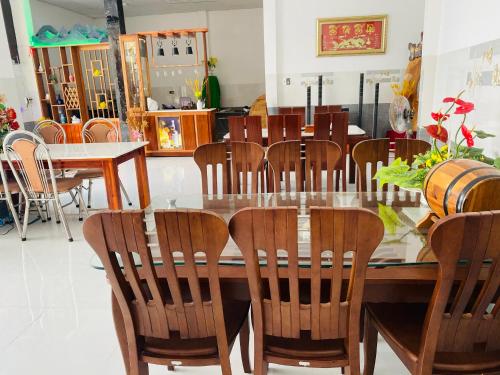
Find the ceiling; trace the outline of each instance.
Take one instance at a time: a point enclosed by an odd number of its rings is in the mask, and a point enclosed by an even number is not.
[[[263,0],[123,0],[125,16],[135,16],[156,14],[177,13],[216,10],[243,9],[261,8]],[[93,18],[104,18],[104,0],[39,0],[42,2],[48,3]]]

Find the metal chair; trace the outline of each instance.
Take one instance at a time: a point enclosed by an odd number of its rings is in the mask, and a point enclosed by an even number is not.
[[[79,212],[79,219],[83,220],[82,214],[83,198],[81,192],[82,179],[78,178],[62,178],[56,179],[49,151],[43,139],[33,133],[23,130],[20,130],[10,133],[4,138],[3,147],[6,159],[13,173],[26,204],[21,235],[22,241],[26,240],[26,233],[29,215],[30,203],[33,202],[43,218],[40,206],[49,202],[53,203],[56,220],[58,223],[62,220],[69,242],[73,241],[70,230],[65,217],[59,194],[74,191],[80,199]]]
[[[85,123],[82,129],[82,137],[83,143],[113,143],[119,141],[119,135],[118,130],[110,120],[105,118],[93,118]],[[82,170],[77,173],[77,177],[89,181],[87,196],[87,207],[91,209],[91,197],[93,180],[100,178],[103,178],[103,173],[102,169],[95,168],[93,169],[88,169]],[[128,205],[132,205],[131,201],[121,179],[119,178],[120,188],[127,201]]]
[[[4,170],[3,165],[0,159],[0,178],[1,182],[0,187],[0,201],[6,201],[8,207],[13,217],[16,228],[20,236],[22,236],[21,227],[20,221],[12,199],[11,193],[20,193],[19,185],[14,180],[8,179]]]
[[[66,144],[67,140],[65,131],[61,124],[53,120],[42,120],[36,124],[33,130],[34,133],[43,139],[46,144]]]

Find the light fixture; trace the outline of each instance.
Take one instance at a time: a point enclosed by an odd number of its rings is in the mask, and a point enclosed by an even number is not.
[[[177,46],[177,40],[174,36],[172,39],[172,55],[179,55],[179,50]]]
[[[191,37],[190,36],[187,40],[186,38],[186,55],[193,55],[193,49],[191,45],[192,41]]]

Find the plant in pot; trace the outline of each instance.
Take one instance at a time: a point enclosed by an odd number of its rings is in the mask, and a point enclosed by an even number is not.
[[[196,79],[192,80],[186,80],[186,84],[188,85],[192,92],[196,100],[196,109],[201,111],[204,107],[204,103],[202,99],[203,95],[203,90],[205,86],[205,82],[202,83],[204,84],[200,84],[200,80],[199,79]]]
[[[21,127],[17,121],[17,115],[15,109],[11,107],[7,107],[5,103],[5,97],[2,95],[0,95],[0,153],[3,149],[3,139],[9,132],[14,131]]]
[[[414,190],[424,190],[424,196],[428,198],[428,192],[424,188],[435,171],[446,162],[454,162],[459,166],[473,170],[478,169],[494,169],[487,166],[500,167],[500,158],[493,159],[485,155],[482,149],[475,146],[476,140],[495,136],[467,124],[468,114],[472,112],[475,108],[474,104],[461,99],[463,92],[456,97],[445,97],[442,102],[447,105],[446,110],[430,113],[435,123],[425,127],[427,134],[432,138],[432,147],[427,153],[415,155],[415,161],[410,165],[399,157],[388,166],[380,168],[374,178],[379,180],[380,184],[391,183],[403,189]],[[457,131],[451,137],[449,130],[453,119],[459,119]],[[443,189],[445,197],[449,194],[448,189],[452,182],[444,181]],[[455,185],[461,176],[465,176],[466,172],[456,172],[457,176],[453,176]],[[464,159],[474,161],[473,169],[470,166],[472,162],[460,162]],[[456,212],[460,212],[459,202],[456,202]],[[445,215],[449,214],[445,207],[443,211]],[[437,216],[443,216],[440,211]],[[447,205],[443,200],[442,206]],[[500,173],[498,175],[500,183]],[[434,190],[432,195],[436,195]]]

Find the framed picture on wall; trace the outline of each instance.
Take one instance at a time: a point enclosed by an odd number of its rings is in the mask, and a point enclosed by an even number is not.
[[[378,54],[385,53],[386,47],[387,25],[387,15],[374,15],[372,16],[334,18],[321,18],[317,20],[317,56],[353,55],[354,54]]]

